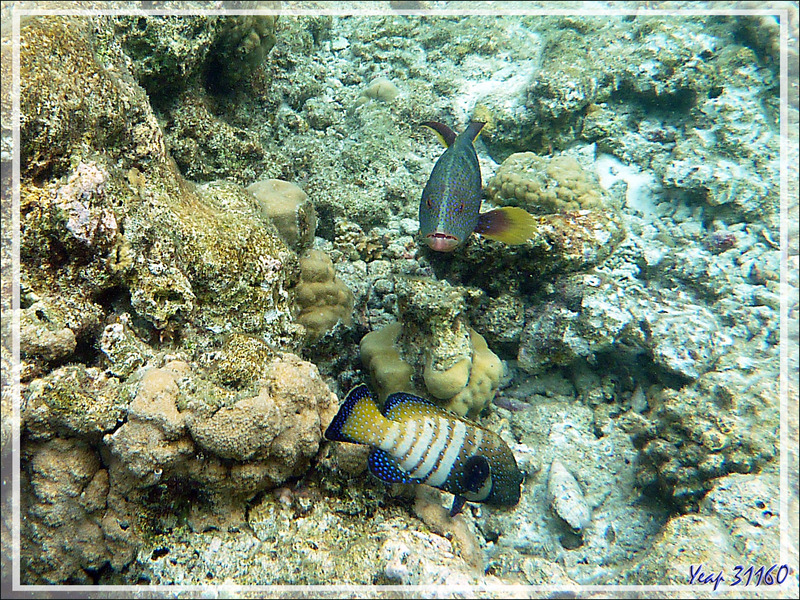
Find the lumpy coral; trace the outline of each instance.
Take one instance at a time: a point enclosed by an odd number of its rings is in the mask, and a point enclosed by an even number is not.
[[[420,279],[400,279],[396,285],[399,301],[400,321],[368,334],[362,340],[360,345],[362,361],[369,371],[382,399],[392,393],[406,391],[423,395],[462,415],[477,416],[493,398],[503,372],[502,362],[488,347],[483,337],[468,326],[462,292],[446,283]]]
[[[497,204],[519,206],[534,214],[544,214],[572,210],[599,208],[603,206],[603,192],[596,177],[583,169],[576,159],[568,155],[562,155],[551,158],[539,156],[531,152],[511,154],[500,166],[494,176],[487,182],[486,195]]]
[[[115,457],[113,475],[120,489],[143,490],[164,480],[180,479],[201,487],[215,506],[242,507],[237,504],[257,492],[280,484],[288,478],[303,473],[319,447],[323,432],[336,410],[335,398],[320,377],[315,366],[289,354],[283,354],[266,362],[256,385],[241,393],[232,393],[195,374],[185,362],[174,361],[161,368],[150,368],[144,372],[128,411],[128,421],[104,440]]]
[[[317,250],[309,250],[300,260],[300,280],[295,289],[295,301],[299,311],[296,320],[306,327],[308,341],[315,342],[339,322],[348,327],[352,322],[353,294],[349,289],[336,275],[332,261],[324,252]]]
[[[372,380],[380,391],[384,399],[388,393],[401,392],[411,392],[415,391],[412,381],[414,370],[412,366],[403,360],[397,343],[402,330],[402,323],[394,322],[380,329],[365,335],[360,342],[361,361],[366,365],[370,373]]]

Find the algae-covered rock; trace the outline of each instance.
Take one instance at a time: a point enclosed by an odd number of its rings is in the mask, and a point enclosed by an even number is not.
[[[22,47],[20,55],[20,108],[22,117],[20,157],[22,178],[43,180],[66,175],[76,155],[107,152],[114,156],[126,155],[130,159],[145,162],[163,157],[164,152],[163,139],[144,92],[126,71],[111,71],[100,66],[94,53],[87,20],[83,17],[65,17],[50,15],[39,15],[23,20],[20,32]]]
[[[70,365],[50,372],[47,376],[33,381],[26,388],[21,412],[22,422],[26,430],[32,437],[49,439],[55,436],[70,437],[96,442],[105,434],[115,429],[123,419],[128,399],[118,380],[113,377],[108,377],[96,368],[88,368],[83,365]]]
[[[107,371],[118,377],[123,378],[127,377],[140,367],[145,365],[153,356],[152,350],[136,334],[130,326],[130,317],[129,313],[122,313],[117,321],[106,326],[99,340],[99,348],[105,357],[108,365]]]
[[[26,21],[22,105],[24,227],[22,240],[23,280],[35,294],[46,288],[61,288],[72,303],[103,300],[108,304],[129,302],[138,328],[145,320],[161,342],[196,341],[182,336],[185,324],[218,331],[234,329],[264,335],[291,348],[299,339],[300,328],[292,324],[288,293],[297,277],[296,258],[280,239],[274,227],[261,219],[254,201],[246,191],[231,183],[212,183],[196,188],[182,179],[167,155],[163,136],[145,95],[126,72],[114,73],[99,64],[85,21],[51,17],[37,17]],[[121,66],[125,61],[110,44],[104,51],[104,60]],[[72,58],[67,68],[60,57],[66,53]],[[45,179],[43,186],[34,181],[36,177]]]
[[[141,85],[159,102],[163,101],[168,93],[172,95],[199,81],[214,93],[230,93],[262,64],[275,43],[275,24],[278,18],[273,15],[173,16],[151,15],[120,15],[112,18],[115,35],[124,50],[132,58],[132,68]]]
[[[82,298],[29,294],[23,299],[26,306],[20,314],[20,354],[23,362],[32,366],[39,363],[50,364],[57,363],[73,356],[79,342],[84,343],[92,339],[99,329],[102,310],[97,304]]]
[[[217,355],[214,365],[213,379],[218,383],[237,388],[245,387],[258,380],[266,370],[268,362],[275,356],[275,350],[261,338],[235,333],[229,337]]]
[[[641,451],[641,459],[637,476],[642,486],[654,493],[663,494],[683,510],[691,510],[713,488],[716,479],[734,473],[758,473],[777,453],[778,410],[775,404],[765,398],[777,395],[776,382],[763,380],[755,383],[755,390],[746,384],[742,376],[731,371],[712,371],[702,376],[694,384],[678,389],[665,389],[650,400],[651,408],[644,423],[631,422],[627,427]]]

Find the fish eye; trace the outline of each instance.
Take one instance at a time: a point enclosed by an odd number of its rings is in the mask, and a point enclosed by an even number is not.
[[[459,205],[459,209],[458,207],[459,212],[462,212],[464,210],[465,206],[463,200]]]
[[[428,208],[432,208],[432,202],[430,198],[429,197],[426,201],[426,204]]]

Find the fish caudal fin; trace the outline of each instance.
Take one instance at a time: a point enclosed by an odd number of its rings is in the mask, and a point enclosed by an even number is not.
[[[463,133],[463,135],[467,137],[473,142],[478,136],[485,124],[485,122],[471,121]]]
[[[445,124],[433,121],[422,122],[421,125],[430,129],[436,133],[440,141],[445,147],[449,147],[455,141],[457,134]]]
[[[332,441],[339,441],[364,444],[378,445],[383,436],[383,432],[389,425],[388,420],[382,415],[365,383],[351,389],[333,420],[324,433],[325,438]]]
[[[538,225],[538,220],[526,211],[517,207],[505,207],[486,212],[481,214],[475,232],[485,237],[511,245],[518,245],[524,243],[535,235]]]

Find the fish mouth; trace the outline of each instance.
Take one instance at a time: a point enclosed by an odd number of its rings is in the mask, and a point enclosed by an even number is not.
[[[441,232],[434,232],[427,235],[425,239],[428,246],[434,251],[449,252],[455,249],[459,245],[459,240],[454,236]]]

